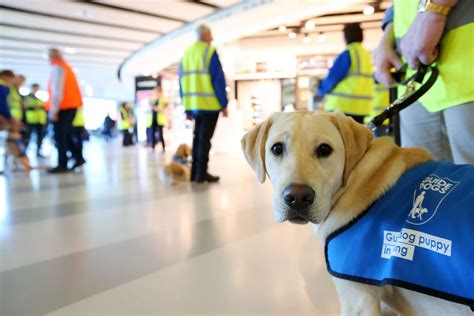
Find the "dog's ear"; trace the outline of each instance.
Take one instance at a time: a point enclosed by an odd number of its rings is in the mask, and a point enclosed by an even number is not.
[[[343,176],[343,181],[342,185],[345,185],[352,170],[368,149],[373,138],[372,132],[362,124],[358,123],[351,118],[346,116],[341,111],[337,111],[331,115],[333,123],[339,131],[344,143],[345,151],[345,162]]]
[[[242,149],[245,157],[247,161],[252,168],[257,174],[258,179],[260,183],[264,182],[266,177],[265,154],[265,145],[268,133],[273,121],[274,115],[272,115],[263,122],[245,134],[241,140]]]

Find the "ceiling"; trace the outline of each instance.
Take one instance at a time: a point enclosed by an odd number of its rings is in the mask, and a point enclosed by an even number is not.
[[[49,72],[49,66],[46,59],[47,48],[56,47],[65,52],[65,56],[76,72],[82,87],[91,96],[115,99],[130,98],[130,93],[122,88],[116,77],[118,67],[126,58],[149,42],[192,22],[239,2],[234,0],[183,1],[169,0],[108,0],[86,1],[48,0],[0,0],[0,68],[9,68],[28,77],[27,84],[40,83],[44,88]]]

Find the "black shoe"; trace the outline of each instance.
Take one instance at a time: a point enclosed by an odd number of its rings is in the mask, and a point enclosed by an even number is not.
[[[60,166],[53,168],[47,170],[48,173],[53,174],[57,174],[66,173],[70,171],[67,167],[58,167]]]
[[[219,181],[220,177],[211,175],[212,174],[206,173],[203,177],[197,176],[196,175],[195,182],[200,183],[208,182],[209,183],[214,183]]]
[[[80,167],[86,163],[86,162],[83,158],[82,160],[75,162],[75,163],[70,169],[71,171],[76,169],[76,168]]]

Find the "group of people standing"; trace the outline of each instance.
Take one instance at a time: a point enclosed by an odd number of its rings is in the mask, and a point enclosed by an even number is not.
[[[418,101],[400,113],[400,123],[401,145],[405,147],[423,147],[432,153],[437,159],[448,160],[460,164],[474,164],[474,86],[473,61],[474,48],[472,41],[474,30],[474,2],[469,0],[433,0],[409,1],[395,0],[393,7],[387,10],[383,23],[384,35],[374,53],[375,72],[372,71],[371,54],[361,46],[362,38],[362,30],[358,24],[345,25],[344,31],[347,47],[336,59],[328,75],[320,84],[317,90],[319,96],[326,96],[325,110],[332,111],[338,109],[362,123],[374,110],[373,101],[381,103],[378,94],[395,83],[390,73],[394,69],[399,69],[406,63],[409,69],[407,76],[413,74],[420,64],[430,65],[434,63],[439,71],[438,79],[430,90]],[[374,85],[374,75],[381,84]],[[377,110],[384,109],[379,106]]]
[[[7,142],[10,153],[23,165],[26,171],[32,170],[26,151],[32,135],[36,137],[36,156],[43,159],[41,151],[43,139],[47,132],[48,123],[52,123],[54,134],[54,139],[58,152],[58,163],[56,167],[47,170],[51,173],[62,173],[71,171],[83,165],[85,160],[82,154],[82,147],[85,122],[82,111],[82,96],[74,73],[68,63],[64,60],[60,51],[56,49],[49,49],[49,58],[52,68],[47,90],[49,94],[49,100],[44,102],[37,96],[40,86],[36,84],[31,85],[30,94],[24,97],[20,95],[19,90],[26,80],[24,76],[15,74],[10,70],[4,70],[0,72],[0,130],[8,130]],[[72,167],[67,166],[70,158],[74,159]]]

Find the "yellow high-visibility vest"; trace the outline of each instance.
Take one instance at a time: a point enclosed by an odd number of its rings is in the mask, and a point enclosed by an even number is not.
[[[24,103],[26,107],[26,120],[27,124],[36,124],[47,125],[47,114],[44,108],[44,102],[39,99],[35,96],[30,94],[24,98]]]
[[[10,86],[9,89],[10,90],[8,95],[7,100],[10,110],[12,116],[21,121],[23,118],[23,113],[22,98],[18,91],[14,86]]]
[[[82,108],[78,108],[76,111],[76,113],[73,121],[72,124],[73,127],[85,127],[85,122],[83,114]]]
[[[428,111],[433,112],[440,111],[458,105],[474,101],[474,5],[474,1],[470,0],[460,0],[449,14],[443,36],[439,44],[439,59],[435,62],[439,71],[439,75],[435,83],[425,95],[419,100]],[[394,33],[398,43],[408,30],[417,13],[418,1],[394,0]],[[415,71],[411,71],[406,75],[410,75]],[[404,90],[403,86],[400,89]]]
[[[157,118],[157,123],[158,125],[163,126],[167,125],[167,117],[165,112],[168,102],[165,97],[161,97],[159,100],[157,107],[158,107]],[[153,117],[153,107],[156,106],[157,101],[156,97],[149,100],[150,107],[150,111],[147,114],[147,128],[151,127],[153,122],[152,123]]]
[[[119,130],[128,130],[131,126],[129,119],[129,114],[127,109],[123,107],[120,107],[119,109],[118,122],[118,126],[117,126]]]
[[[370,53],[362,46],[360,42],[355,42],[347,45],[347,49],[350,53],[351,65],[347,75],[342,81],[338,83],[332,91],[326,95],[324,108],[329,111],[333,111],[338,109],[347,114],[364,116],[371,114],[371,108],[374,82],[371,59]]]
[[[222,108],[215,94],[214,88],[212,84],[210,72],[210,60],[215,51],[214,47],[202,41],[198,41],[193,44],[185,51],[181,64],[181,78],[182,102],[186,110],[191,111],[195,110],[212,111],[220,111]]]

